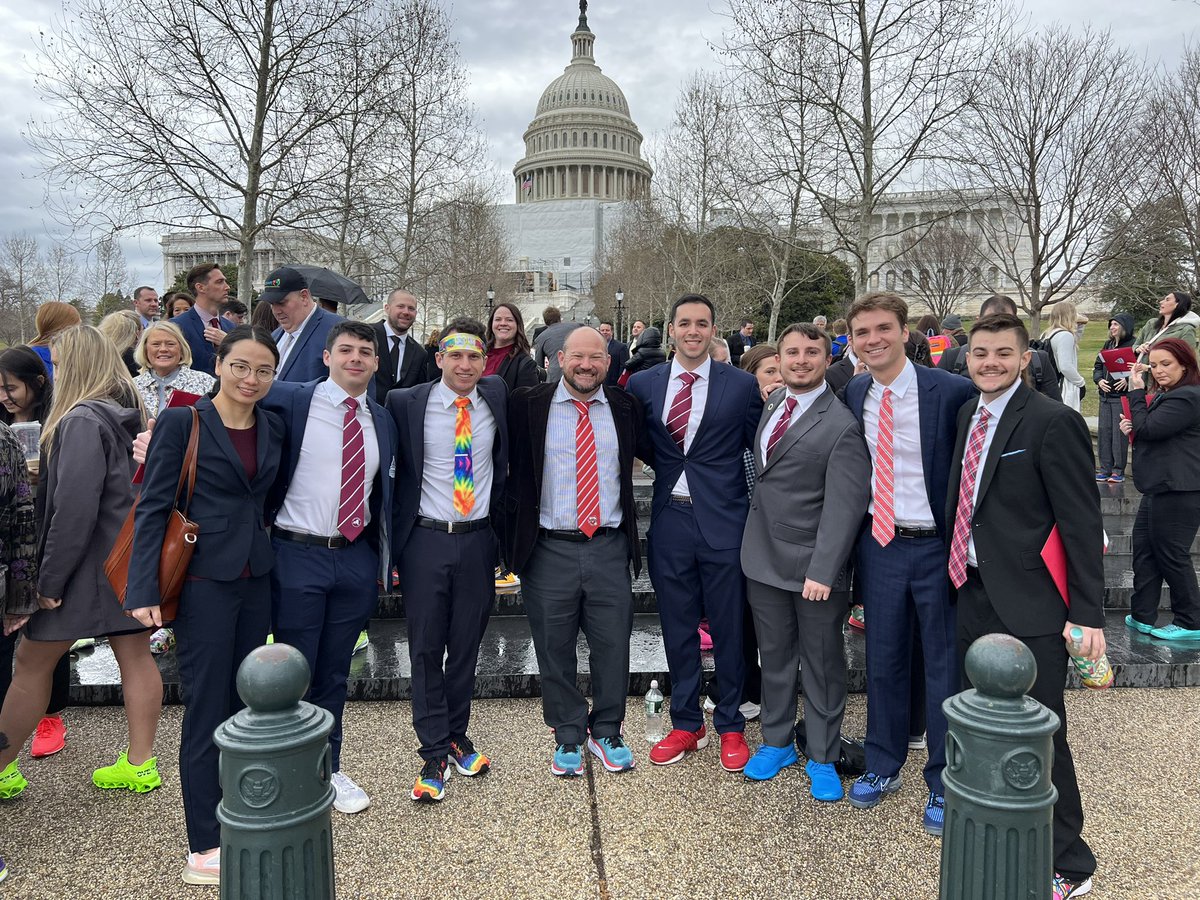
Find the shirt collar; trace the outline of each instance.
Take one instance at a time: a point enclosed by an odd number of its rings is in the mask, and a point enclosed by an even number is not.
[[[447,387],[443,381],[439,380],[435,385],[433,390],[437,393],[438,399],[444,409],[448,409],[452,407],[459,395]],[[477,387],[467,396],[473,409],[482,403]]]
[[[383,325],[385,332],[389,338],[393,337],[398,338],[403,342],[407,336],[407,332],[405,335],[401,335],[396,332],[385,319]]]
[[[827,382],[822,381],[821,385],[817,389],[802,394],[794,393],[788,388],[784,399],[794,398],[797,404],[801,406],[809,405],[822,395],[828,388]]]
[[[202,311],[198,305],[193,305],[192,310],[201,321],[206,328],[212,318],[220,318],[219,314],[214,316],[208,314]]]
[[[906,359],[903,369],[890,385],[883,385],[872,379],[872,390],[882,397],[883,390],[888,389],[896,397],[903,398],[916,379],[914,366],[911,360]]]
[[[566,387],[564,379],[560,379],[552,399],[554,403],[565,402],[572,402],[579,399],[570,394]],[[609,402],[605,392],[602,387],[588,402],[598,402],[606,404]]]
[[[983,401],[982,394],[979,399],[975,415],[978,416],[980,408],[987,408],[991,421],[999,421],[1011,399],[1021,384],[1021,378],[1018,377],[1010,387],[998,397],[987,403]]]
[[[316,388],[336,407],[341,406],[350,395],[339,385],[332,378],[328,378]],[[363,393],[354,398],[358,403],[360,407],[366,407],[366,390]]]
[[[692,372],[699,380],[709,381],[712,362],[711,356],[706,358],[703,363]],[[678,379],[681,374],[686,371],[676,357],[672,359],[671,370],[671,379]]]

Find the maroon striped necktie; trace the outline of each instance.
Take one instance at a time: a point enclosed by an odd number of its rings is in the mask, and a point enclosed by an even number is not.
[[[678,446],[682,453],[685,448],[685,441],[692,404],[692,386],[699,376],[690,372],[684,372],[679,375],[682,385],[674,399],[667,419],[666,426],[669,434]]]
[[[795,397],[790,396],[785,400],[783,412],[773,429],[768,440],[764,462],[769,461],[777,445],[786,432],[797,402]]]
[[[348,396],[343,402],[347,409],[343,423],[341,485],[338,514],[338,532],[351,542],[363,532],[365,524],[364,494],[365,472],[365,448],[362,428],[355,415],[360,403]]]
[[[598,467],[594,433],[589,414],[589,404],[578,400],[572,400],[579,414],[576,426],[576,464],[577,522],[579,530],[590,538],[599,527],[600,514]]]

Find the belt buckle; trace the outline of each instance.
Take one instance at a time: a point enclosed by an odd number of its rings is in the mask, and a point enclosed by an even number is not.
[[[450,534],[460,533],[456,526],[460,524],[452,521],[447,521],[447,533]]]
[[[338,549],[337,542],[340,536],[341,535],[332,535],[326,539],[325,546],[326,544],[327,549]]]

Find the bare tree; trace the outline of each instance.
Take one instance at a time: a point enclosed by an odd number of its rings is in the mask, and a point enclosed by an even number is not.
[[[622,324],[628,337],[628,328],[635,319],[649,322],[665,319],[666,311],[678,294],[675,265],[668,250],[675,242],[667,235],[674,227],[668,227],[655,201],[646,196],[625,204],[614,226],[606,230],[602,266],[602,284],[623,290],[625,309]],[[609,308],[602,303],[597,303],[601,311]],[[615,294],[615,289],[604,294]]]
[[[97,322],[105,315],[127,305],[123,288],[127,287],[128,272],[124,255],[117,238],[109,234],[98,241],[92,253],[86,277],[87,281],[86,299],[93,304],[94,317]]]
[[[39,89],[50,113],[31,127],[30,141],[45,162],[53,188],[64,195],[59,207],[73,221],[100,222],[106,231],[146,225],[173,227],[183,224],[208,229],[239,243],[239,295],[251,296],[254,247],[263,230],[321,222],[323,210],[313,210],[314,184],[325,184],[335,173],[324,149],[329,125],[343,115],[354,83],[339,77],[356,51],[348,26],[369,7],[371,0],[326,0],[320,4],[293,0],[208,0],[185,4],[170,0],[130,0],[116,5],[103,0],[70,0],[57,29],[42,42],[37,62]]]
[[[976,216],[990,252],[1016,287],[1019,306],[1030,315],[1032,332],[1038,334],[1042,308],[1072,294],[1120,245],[1104,232],[1124,203],[1128,186],[1139,176],[1122,123],[1138,122],[1147,73],[1129,50],[1117,46],[1108,33],[1089,30],[1073,33],[1058,25],[1043,32],[999,43],[970,116],[963,146],[971,149],[963,172],[1005,202],[1005,214]]]
[[[1188,250],[1188,276],[1192,290],[1200,290],[1200,41],[1194,40],[1185,47],[1177,68],[1160,73],[1144,122],[1140,144],[1149,153],[1151,170],[1154,176],[1150,191],[1164,198],[1173,213]]]
[[[51,298],[74,303],[84,312],[84,301],[80,292],[81,284],[80,269],[76,255],[62,243],[54,243],[43,254],[41,264],[46,293]]]
[[[23,344],[33,339],[36,333],[34,322],[37,307],[44,298],[38,243],[35,238],[24,232],[7,235],[0,244],[0,260],[7,289],[3,291],[3,304],[6,322],[5,335],[8,340],[17,339]]]
[[[922,301],[939,320],[953,313],[966,294],[981,287],[984,281],[981,267],[985,261],[980,251],[980,239],[977,233],[968,230],[952,220],[943,220],[931,225],[925,232],[912,231],[902,239],[902,252],[898,261],[902,266],[901,284],[896,286]]]
[[[881,196],[908,180],[927,177],[946,155],[951,126],[972,100],[981,67],[980,47],[1004,28],[994,0],[740,0],[731,0],[732,33],[727,40],[767,90],[795,108],[807,108],[805,116],[818,137],[810,151],[812,163],[803,170],[803,182],[816,200],[834,237],[835,248],[850,260],[860,292],[879,267],[879,244],[886,248],[913,226],[902,222],[886,228],[875,213]]]

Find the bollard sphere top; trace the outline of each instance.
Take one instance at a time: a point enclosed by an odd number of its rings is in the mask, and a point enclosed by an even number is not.
[[[989,634],[979,638],[970,646],[965,659],[965,670],[972,684],[982,694],[995,697],[1016,699],[1027,693],[1035,681],[1037,669],[1033,654],[1023,642],[1013,636],[1000,634]]]
[[[275,712],[290,709],[298,703],[307,691],[310,679],[308,664],[299,650],[287,644],[276,643],[255,648],[242,662],[237,673],[237,687],[239,695],[249,708],[257,712]]]

